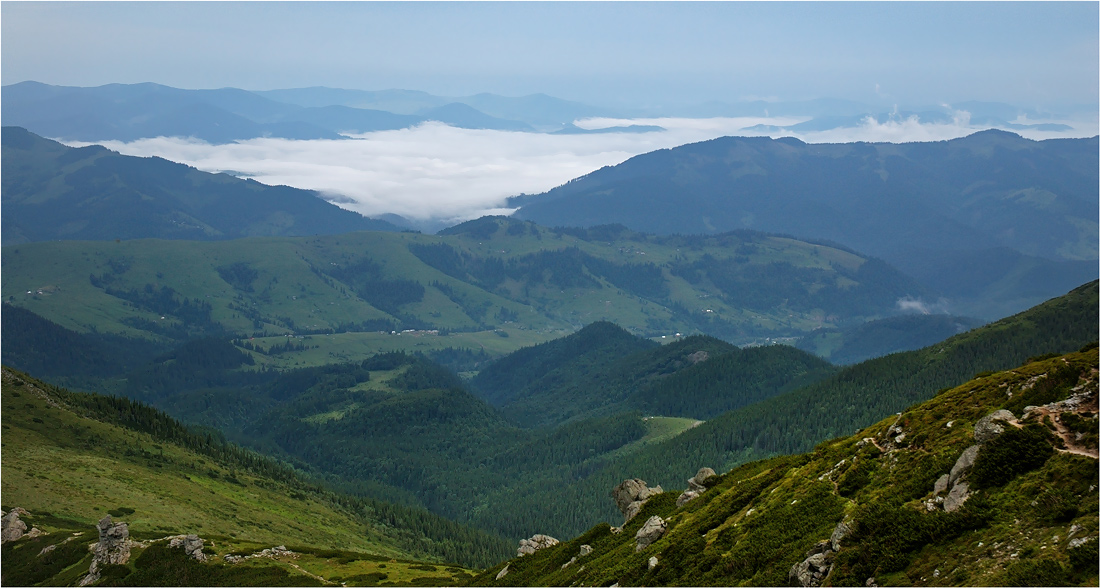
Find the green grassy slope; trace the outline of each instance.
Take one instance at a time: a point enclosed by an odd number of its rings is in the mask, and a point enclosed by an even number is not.
[[[618,229],[550,230],[510,219],[488,218],[458,226],[445,235],[369,232],[320,237],[239,239],[232,242],[154,241],[26,243],[3,248],[3,300],[80,333],[99,332],[164,342],[179,341],[202,334],[232,333],[241,337],[347,333],[342,343],[357,347],[399,343],[406,349],[466,346],[498,353],[554,338],[599,320],[609,320],[641,336],[675,338],[675,334],[707,333],[740,344],[801,335],[816,328],[893,314],[899,297],[922,295],[921,287],[883,264],[837,248],[755,233],[740,233],[709,237],[654,237]],[[317,351],[294,361],[327,362],[338,349],[319,340]],[[441,333],[394,339],[389,331],[439,329]]]
[[[472,585],[773,585],[789,585],[788,573],[820,541],[827,541],[841,521],[852,530],[833,557],[822,585],[865,585],[872,577],[877,585],[1076,585],[1095,586],[1098,580],[1097,447],[1097,351],[1093,344],[1090,350],[1033,362],[1011,370],[983,375],[869,426],[854,435],[820,443],[812,452],[745,464],[707,482],[708,488],[700,497],[677,509],[675,491],[656,496],[616,535],[606,522],[567,542],[494,566],[475,578]],[[965,448],[975,444],[974,429],[978,420],[1002,407],[1012,409],[1020,420],[984,446],[967,478],[972,492],[960,509],[946,513],[933,494],[936,479],[949,472]],[[1083,395],[1084,403],[1052,420],[1036,414],[1024,420],[1022,406],[1055,402],[1074,394]],[[654,543],[641,551],[635,549],[635,533],[651,515],[663,517],[669,530]],[[581,556],[581,544],[593,549]]]
[[[64,392],[5,367],[3,373],[3,495],[5,508],[18,507],[74,525],[89,525],[115,510],[141,538],[195,532],[220,544],[219,553],[280,544],[347,550],[387,558],[462,561],[469,565],[484,565],[507,553],[508,547],[498,539],[462,527],[421,510],[335,494],[304,480],[284,465],[187,430],[158,411],[120,399]]]

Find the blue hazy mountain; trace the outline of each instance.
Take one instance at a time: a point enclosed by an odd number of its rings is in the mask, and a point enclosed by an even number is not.
[[[366,92],[320,88],[256,93],[234,88],[210,90],[185,90],[151,83],[106,85],[97,87],[53,86],[36,82],[24,82],[3,87],[2,125],[19,126],[37,134],[59,139],[91,142],[113,140],[129,141],[156,136],[191,137],[215,144],[265,137],[292,139],[341,139],[341,132],[365,132],[406,128],[432,119],[463,128],[534,131],[528,123],[485,113],[462,102],[413,91]],[[520,104],[510,111],[522,111],[523,99],[497,99],[498,104]],[[532,117],[541,121],[547,117],[544,104]],[[495,100],[486,96],[478,100],[491,105]],[[303,103],[280,102],[275,96]]]
[[[441,106],[425,110],[420,113],[425,120],[439,121],[455,127],[471,129],[485,129],[515,131],[534,131],[531,126],[523,122],[498,118],[486,114],[468,105],[456,102],[452,102]]]
[[[727,137],[636,156],[617,166],[603,168],[543,194],[512,199],[511,206],[522,206],[516,216],[550,226],[590,226],[619,223],[636,230],[666,234],[714,233],[745,228],[839,242],[888,261],[921,279],[939,282],[941,294],[956,303],[951,312],[990,319],[1013,313],[1097,276],[1098,200],[1098,138],[1032,141],[1004,131],[985,131],[951,141],[899,144],[806,144],[796,139]],[[984,276],[979,286],[968,277],[976,271]]]
[[[42,138],[19,127],[2,128],[2,229],[4,245],[49,240],[98,240],[151,238],[205,240],[229,239],[247,236],[279,236],[331,234],[362,230],[398,230],[388,222],[370,219],[322,200],[316,192],[288,187],[267,185],[222,174],[212,174],[156,157],[146,158],[125,156],[100,146],[73,148]]]

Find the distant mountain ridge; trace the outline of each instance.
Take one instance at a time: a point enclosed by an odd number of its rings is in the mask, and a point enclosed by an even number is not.
[[[605,110],[542,95],[514,98],[486,94],[451,99],[413,91],[371,92],[323,88],[254,92],[233,88],[209,90],[186,90],[151,83],[106,85],[97,87],[53,86],[36,82],[23,82],[3,87],[2,125],[21,126],[46,137],[87,142],[114,140],[125,141],[162,136],[191,137],[215,144],[266,137],[293,139],[342,139],[344,134],[408,128],[431,120],[462,128],[519,131],[534,131],[536,127],[554,130],[581,117],[608,114]]]
[[[940,293],[962,305],[953,311],[992,319],[1014,312],[1097,276],[1098,205],[1098,138],[1031,141],[1007,132],[989,130],[955,140],[926,143],[807,144],[793,138],[727,137],[644,154],[573,180],[545,193],[514,198],[509,205],[522,207],[514,216],[552,226],[589,226],[616,223],[660,234],[717,233],[742,227],[839,242],[885,259],[921,279],[937,280]],[[976,289],[970,286],[969,269],[989,270],[973,260],[1001,250],[1012,252]],[[930,256],[941,258],[938,264],[925,263]],[[955,268],[945,275],[941,267]]]
[[[125,156],[97,145],[74,149],[38,136],[20,127],[2,128],[2,228],[4,244],[64,239],[75,240],[104,240],[146,238],[212,240],[255,236],[332,234],[363,230],[398,230],[395,225],[342,209],[320,198],[316,192],[281,186],[269,186],[250,180],[203,172],[188,166],[161,159]]]

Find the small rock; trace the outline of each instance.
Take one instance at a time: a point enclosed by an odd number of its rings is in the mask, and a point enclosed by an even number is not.
[[[667,523],[660,517],[655,515],[649,518],[646,522],[637,532],[635,536],[636,540],[636,551],[640,551],[651,544],[657,541],[667,530]]]
[[[502,569],[498,573],[495,577],[496,580],[500,580],[506,576],[508,574],[509,570],[510,564],[508,564]]]
[[[581,557],[585,556],[591,553],[593,549],[590,545],[584,544],[580,546],[579,553]]]
[[[539,550],[556,545],[560,542],[556,539],[545,534],[537,534],[528,539],[524,539],[520,540],[520,544],[516,555],[523,556],[531,554]]]
[[[701,496],[701,493],[690,489],[685,491],[676,499],[676,506],[681,507],[692,500]]]
[[[648,561],[648,568],[649,570],[653,570],[658,565],[659,561],[657,557],[655,556],[651,556]]]
[[[576,562],[577,558],[578,557],[574,556],[569,561],[562,565],[560,569],[564,570],[571,565]]]
[[[58,545],[49,545],[41,550],[38,555],[38,557],[40,557],[55,550],[57,546]]]
[[[949,477],[949,481],[953,484],[961,478],[972,468],[980,449],[980,445],[974,445],[967,448],[960,456],[952,468]]]
[[[1068,544],[1068,548],[1073,549],[1081,546],[1091,541],[1097,540],[1093,537],[1083,537],[1070,540]]]
[[[20,519],[20,514],[25,515],[28,513],[23,509],[18,507],[3,516],[0,523],[0,542],[4,543],[17,540],[23,537],[27,529],[27,524]]]
[[[850,527],[842,521],[837,524],[837,525],[832,533],[829,541],[832,550],[835,552],[840,550],[843,539],[847,537],[851,532]]]
[[[944,501],[943,505],[946,512],[953,512],[959,509],[969,497],[968,486],[967,482],[957,482],[951,489]]]
[[[878,586],[877,581],[875,577],[869,577],[865,582],[865,587],[872,588],[877,588]]]
[[[610,528],[610,532],[613,534],[619,534],[623,531],[623,527],[616,527],[614,526]]]
[[[950,474],[945,474],[936,480],[934,485],[933,494],[934,496],[940,494],[944,492],[948,489],[950,481]]]
[[[975,440],[980,444],[986,443],[1004,432],[1005,422],[1015,420],[1015,415],[1008,410],[1000,409],[982,418],[975,424],[974,431]]]

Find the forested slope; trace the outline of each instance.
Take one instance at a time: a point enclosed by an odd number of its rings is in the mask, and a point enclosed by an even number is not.
[[[614,464],[618,471],[662,482],[687,478],[700,464],[727,469],[738,463],[781,453],[795,453],[808,450],[822,440],[850,433],[878,419],[932,397],[938,390],[958,384],[979,373],[1009,368],[1037,355],[1071,351],[1095,340],[1098,321],[1098,282],[1092,282],[1030,310],[962,334],[917,351],[898,353],[845,368],[832,376],[805,387],[720,416],[668,442]],[[683,462],[683,456],[691,456],[691,462]]]

